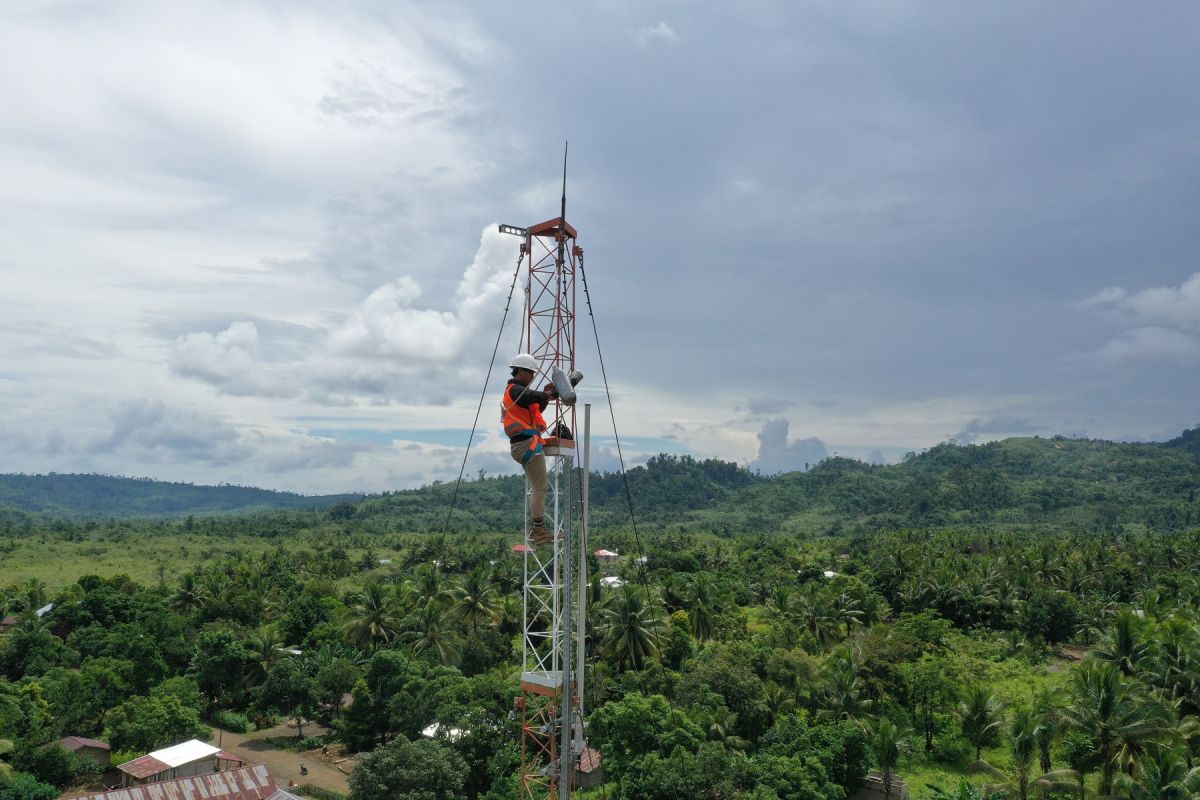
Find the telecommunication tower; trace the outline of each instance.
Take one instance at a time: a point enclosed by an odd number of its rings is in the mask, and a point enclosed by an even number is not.
[[[549,425],[544,443],[549,484],[546,502],[545,526],[556,534],[553,543],[537,548],[529,537],[529,487],[527,482],[525,516],[521,695],[514,699],[522,730],[522,800],[565,800],[570,796],[584,742],[582,697],[585,657],[587,495],[591,406],[584,406],[583,435],[576,448],[577,408],[557,400],[542,412]],[[501,224],[499,231],[521,237],[521,274],[524,291],[523,349],[538,361],[541,381],[548,381],[555,367],[566,374],[576,369],[576,277],[581,268],[583,251],[577,243],[577,230],[566,221],[565,159],[561,215],[526,228]]]

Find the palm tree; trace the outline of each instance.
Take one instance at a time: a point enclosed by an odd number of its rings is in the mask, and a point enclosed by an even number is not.
[[[436,564],[423,564],[416,569],[414,580],[410,583],[409,588],[417,607],[423,607],[430,604],[441,605],[451,600],[450,589],[445,586],[441,573]]]
[[[35,577],[31,577],[23,584],[20,587],[27,604],[27,610],[34,611],[44,606],[47,601],[47,586],[45,582]]]
[[[489,579],[486,568],[481,564],[472,570],[463,577],[461,585],[451,590],[450,595],[453,601],[451,608],[452,615],[469,626],[473,635],[477,634],[480,623],[490,626],[498,623],[503,609],[503,604],[496,588]]]
[[[401,640],[407,643],[415,653],[429,654],[435,657],[438,662],[446,666],[457,665],[461,660],[461,644],[457,636],[450,626],[447,617],[435,603],[428,603],[418,609],[405,623],[407,629],[401,635]]]
[[[724,707],[720,707],[706,712],[702,721],[702,726],[707,730],[710,740],[719,742],[727,752],[743,752],[749,748],[750,742],[734,734],[738,719],[737,714]]]
[[[1091,662],[1079,667],[1073,675],[1072,701],[1062,712],[1069,726],[1094,743],[1094,758],[1101,768],[1100,795],[1112,794],[1114,769],[1120,762],[1127,762],[1144,750],[1149,743],[1167,733],[1168,715],[1160,705],[1148,698],[1137,696],[1116,665]]]
[[[1139,664],[1150,652],[1150,642],[1142,637],[1142,621],[1132,612],[1127,610],[1119,613],[1109,634],[1093,652],[1094,657],[1100,661],[1113,664],[1119,668],[1125,676],[1133,675]]]
[[[1200,796],[1200,768],[1188,769],[1182,757],[1167,749],[1158,749],[1151,752],[1139,762],[1135,775],[1121,773],[1115,776],[1114,783],[1128,800],[1192,800]]]
[[[400,631],[402,615],[400,611],[398,598],[390,588],[382,584],[373,582],[364,585],[362,599],[347,611],[343,627],[349,641],[356,646],[374,648],[380,643],[388,643],[396,639]]]
[[[1043,773],[1049,773],[1052,769],[1052,746],[1063,730],[1062,708],[1063,700],[1061,693],[1053,689],[1039,691],[1034,695],[1032,709],[1034,720],[1033,738],[1039,754],[1039,767]]]
[[[1166,700],[1172,705],[1179,706],[1200,700],[1200,630],[1179,617],[1170,617],[1158,627],[1155,637],[1156,643],[1149,657],[1140,662],[1144,679],[1163,692]]]
[[[792,617],[803,629],[808,631],[816,642],[824,649],[836,643],[841,638],[842,620],[835,614],[831,604],[822,597],[818,586],[812,584],[794,597],[792,604]]]
[[[981,760],[982,747],[993,740],[1002,724],[1002,705],[999,699],[990,688],[980,685],[973,685],[966,689],[959,704],[959,713],[963,734],[976,749],[976,761]]]
[[[646,658],[658,656],[663,620],[656,607],[648,603],[627,584],[620,592],[612,595],[599,611],[599,625],[602,654],[616,656],[619,671],[624,671],[627,666],[637,670],[641,669]]]
[[[692,633],[698,642],[707,642],[715,636],[715,603],[713,583],[709,576],[702,573],[693,577],[689,588],[685,595],[684,600],[688,608],[688,615]]]
[[[1030,708],[1022,708],[1015,712],[1011,728],[1011,750],[1013,761],[1011,773],[1006,773],[986,761],[978,760],[969,766],[969,771],[984,773],[999,780],[1000,784],[990,785],[989,789],[1004,791],[1011,796],[1015,795],[1022,800],[1027,800],[1031,783],[1045,791],[1072,791],[1078,774],[1071,770],[1048,771],[1038,777],[1031,779],[1032,766],[1037,748],[1036,732],[1038,725],[1037,717]]]
[[[880,720],[871,731],[871,752],[880,770],[884,791],[884,800],[890,800],[893,776],[902,754],[906,748],[906,741],[910,730],[906,727],[898,726],[886,717]]]
[[[286,654],[284,640],[274,624],[260,627],[246,644],[246,651],[250,660],[249,671],[245,678],[245,685],[250,686],[257,686],[265,679],[273,664]]]
[[[180,581],[180,585],[171,599],[170,604],[174,610],[186,613],[202,609],[208,602],[209,596],[203,584],[197,580],[195,573],[189,573],[182,574]]]

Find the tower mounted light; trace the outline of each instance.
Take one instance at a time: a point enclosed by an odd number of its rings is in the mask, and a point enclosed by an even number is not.
[[[508,234],[527,238],[529,234],[528,228],[504,224],[500,224],[499,227],[499,232],[503,234]]]

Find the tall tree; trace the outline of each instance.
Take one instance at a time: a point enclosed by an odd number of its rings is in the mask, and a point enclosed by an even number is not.
[[[1037,777],[1031,777],[1037,748],[1035,732],[1038,724],[1034,712],[1028,708],[1021,708],[1015,712],[1010,730],[1012,763],[1011,773],[1007,773],[986,761],[979,760],[970,765],[970,771],[983,773],[998,779],[1001,783],[987,787],[994,790],[1004,790],[1024,800],[1028,798],[1031,784],[1044,791],[1072,791],[1078,774],[1070,770],[1049,771]]]
[[[658,656],[663,620],[656,608],[647,604],[644,593],[635,591],[631,586],[627,585],[609,599],[599,611],[601,646],[602,652],[616,658],[618,669],[623,672],[628,666],[639,671],[647,658]]]
[[[888,718],[883,718],[871,729],[870,748],[876,764],[880,771],[884,790],[884,800],[889,800],[892,796],[892,782],[895,771],[906,745],[909,730],[896,724]]]
[[[982,685],[971,685],[965,690],[959,704],[959,716],[963,734],[976,749],[975,761],[980,761],[982,748],[994,741],[1002,725],[1002,704],[992,689]]]
[[[1139,695],[1115,665],[1091,662],[1083,665],[1074,672],[1072,680],[1072,700],[1062,712],[1068,725],[1087,739],[1091,744],[1095,761],[1101,768],[1100,795],[1112,794],[1114,773],[1119,760],[1144,750],[1147,744],[1161,738],[1167,731],[1169,716],[1161,706],[1149,698]]]
[[[468,626],[473,634],[477,634],[481,623],[486,626],[495,625],[499,621],[503,605],[497,589],[490,579],[486,565],[480,564],[465,575],[459,585],[450,591],[452,614]]]
[[[397,598],[390,587],[376,582],[370,582],[363,587],[362,599],[347,610],[343,625],[343,629],[349,641],[357,646],[374,648],[381,643],[385,644],[394,641],[399,635],[401,628],[401,615]]]

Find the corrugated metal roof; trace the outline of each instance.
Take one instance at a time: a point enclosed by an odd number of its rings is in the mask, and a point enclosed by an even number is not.
[[[69,736],[61,739],[60,744],[65,748],[69,750],[75,750],[84,747],[88,747],[109,750],[111,749],[108,743],[98,740],[84,737],[74,736]]]
[[[171,765],[165,763],[156,758],[151,753],[128,762],[118,765],[117,769],[136,778],[146,778],[171,769]]]
[[[237,769],[152,783],[83,796],[76,800],[286,800],[292,796],[278,788],[265,765],[257,765]]]
[[[600,751],[592,748],[586,748],[581,754],[578,768],[579,772],[585,773],[589,773],[602,766],[602,755]]]

